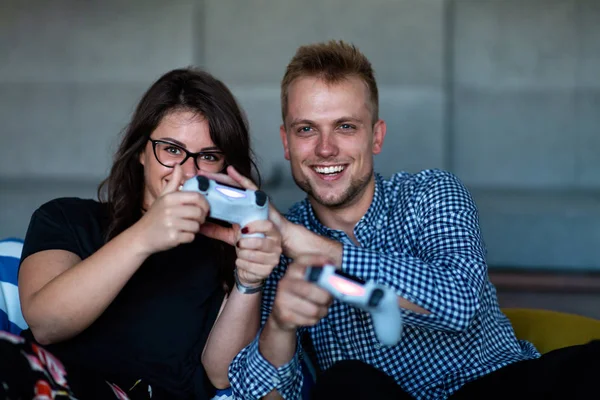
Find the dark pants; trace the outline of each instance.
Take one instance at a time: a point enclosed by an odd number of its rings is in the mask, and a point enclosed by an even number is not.
[[[452,400],[484,398],[491,395],[498,398],[525,399],[585,399],[600,398],[600,340],[596,340],[587,344],[569,347],[552,351],[543,355],[537,359],[523,361],[511,364],[465,385],[452,396]]]
[[[594,341],[589,344],[564,348],[550,352],[537,359],[513,363],[465,385],[451,396],[451,400],[496,398],[517,399],[583,399],[600,398],[600,341]],[[412,397],[403,391],[391,377],[369,365],[357,360],[345,360],[337,363],[319,376],[313,391],[313,400],[334,398],[353,399],[412,399]]]
[[[318,376],[312,392],[312,399],[316,400],[327,399],[411,399],[413,398],[404,392],[396,383],[394,379],[383,372],[361,361],[355,360],[345,360],[335,364]]]

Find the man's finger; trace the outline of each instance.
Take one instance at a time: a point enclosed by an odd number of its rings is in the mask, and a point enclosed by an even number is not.
[[[299,282],[295,282],[292,293],[296,297],[317,305],[322,306],[328,306],[332,301],[333,297],[329,292],[313,283],[309,282],[301,283]]]
[[[329,303],[320,304],[298,296],[290,296],[286,299],[285,306],[289,313],[294,315],[293,319],[300,325],[311,325],[316,323],[327,314]]]
[[[176,192],[181,184],[182,179],[183,175],[182,176],[183,172],[180,165],[176,164],[173,169],[170,179],[166,186],[162,189],[161,196],[169,193]]]
[[[334,261],[328,256],[323,254],[302,254],[294,259],[294,260],[288,267],[288,273],[295,277],[299,277],[304,276],[307,267],[321,267],[327,264],[334,265]]]

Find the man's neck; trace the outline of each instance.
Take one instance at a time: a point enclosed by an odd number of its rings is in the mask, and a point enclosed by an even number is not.
[[[309,199],[317,218],[322,224],[330,229],[344,231],[355,244],[359,244],[354,235],[354,228],[358,222],[367,212],[373,200],[375,188],[375,177],[367,184],[363,193],[358,194],[351,204],[338,208],[331,208],[318,203],[311,196]]]

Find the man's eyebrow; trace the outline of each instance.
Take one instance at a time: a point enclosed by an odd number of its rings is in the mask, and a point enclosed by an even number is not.
[[[294,120],[290,123],[290,127],[303,124],[310,125],[314,125],[314,121],[306,119],[300,119],[298,120]]]
[[[345,122],[351,122],[358,123],[362,123],[362,119],[361,119],[357,117],[348,116],[344,116],[335,120],[335,124],[339,124]]]

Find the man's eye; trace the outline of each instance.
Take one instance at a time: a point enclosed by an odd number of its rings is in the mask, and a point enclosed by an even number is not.
[[[346,130],[355,129],[355,127],[353,125],[349,124],[344,124],[340,125],[340,128]]]
[[[305,127],[300,127],[298,130],[298,132],[304,133],[309,132],[313,129],[309,126],[303,126]]]

